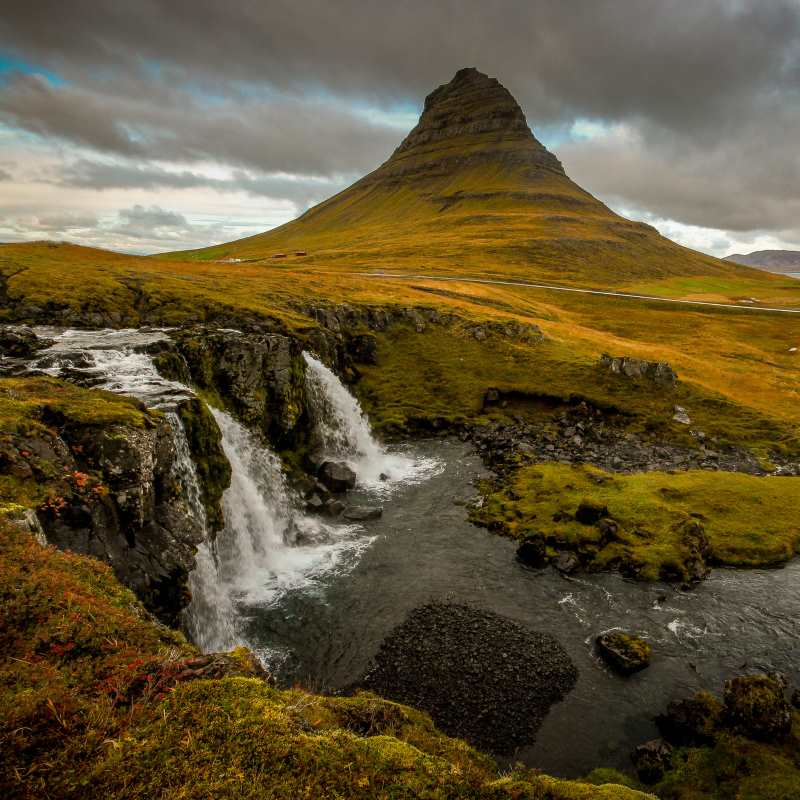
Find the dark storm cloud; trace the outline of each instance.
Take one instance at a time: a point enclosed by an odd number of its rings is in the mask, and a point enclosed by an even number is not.
[[[266,3],[253,0],[194,0],[191,5],[164,0],[147,0],[137,3],[100,3],[90,0],[28,2],[8,0],[0,25],[0,36],[23,56],[69,76],[104,69],[107,73],[157,68],[171,71],[170,78],[219,87],[236,81],[262,83],[297,91],[315,84],[335,92],[384,100],[420,97],[463,65],[473,65],[499,76],[543,121],[576,111],[607,116],[641,114],[673,124],[707,118],[770,85],[788,84],[797,79],[796,46],[800,23],[800,8],[795,0],[536,0],[502,0],[489,4],[476,0],[453,0],[383,3],[348,0],[276,0]]]
[[[393,108],[397,104],[420,105],[425,94],[469,64],[500,78],[520,101],[532,125],[566,125],[580,117],[622,122],[640,134],[635,147],[623,141],[585,141],[563,147],[564,163],[593,191],[684,222],[742,230],[797,228],[798,170],[795,142],[800,140],[800,121],[794,112],[800,99],[800,2],[796,0],[561,0],[449,0],[387,3],[317,0],[194,0],[191,4],[162,0],[121,3],[75,0],[71,2],[6,0],[0,20],[0,48],[61,77],[63,85],[32,74],[16,74],[0,85],[0,119],[23,129],[129,159],[221,162],[238,169],[244,191],[259,193],[243,170],[294,173],[303,176],[335,176],[368,171],[387,156],[403,135],[378,117],[359,113],[359,104]],[[127,175],[131,186],[192,185],[191,169],[181,178],[147,175],[145,166]],[[263,189],[288,198],[294,186],[263,183]]]

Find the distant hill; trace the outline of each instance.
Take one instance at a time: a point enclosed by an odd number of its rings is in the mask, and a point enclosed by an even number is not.
[[[786,250],[764,250],[745,254],[734,254],[727,256],[724,260],[777,273],[787,273],[800,272],[800,251]]]
[[[409,272],[478,273],[482,275],[510,275],[586,285],[622,286],[640,281],[696,276],[726,279],[750,274],[717,259],[684,248],[660,235],[652,226],[622,218],[568,178],[560,162],[534,136],[518,103],[504,85],[473,68],[466,68],[427,96],[420,121],[385,163],[348,188],[279,228],[231,243],[172,255],[197,260],[241,259],[257,261],[277,258],[330,268],[399,270]]]

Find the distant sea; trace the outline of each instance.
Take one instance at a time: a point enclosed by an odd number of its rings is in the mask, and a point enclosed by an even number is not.
[[[786,273],[791,277],[795,277],[794,278],[800,279],[800,272],[788,272],[790,273]]]

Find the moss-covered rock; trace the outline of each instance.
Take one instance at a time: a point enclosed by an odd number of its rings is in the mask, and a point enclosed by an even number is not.
[[[218,402],[249,427],[259,431],[279,450],[291,445],[298,425],[305,414],[305,364],[302,357],[302,347],[298,338],[274,333],[244,333],[234,330],[195,327],[176,332],[173,336],[179,352],[186,362],[192,383],[213,402]]]
[[[791,707],[785,696],[785,686],[779,679],[766,675],[738,676],[725,684],[724,693],[724,720],[726,725],[736,733],[752,739],[770,742],[780,741],[786,738],[791,730],[792,724]]]
[[[90,555],[111,565],[120,581],[134,590],[149,610],[164,621],[173,623],[188,600],[187,581],[203,531],[191,515],[184,487],[175,478],[176,451],[172,429],[164,415],[148,411],[136,401],[97,390],[80,388],[51,378],[0,379],[0,486],[3,498],[0,511],[17,518],[24,509],[33,510],[47,540],[61,548]]]
[[[714,695],[708,692],[699,692],[694,697],[669,703],[666,712],[656,717],[656,722],[663,737],[671,744],[677,746],[699,746],[712,744],[716,737],[717,729],[720,723],[723,707]]]
[[[652,647],[640,637],[622,632],[617,631],[610,633],[603,634],[597,637],[597,645],[600,653],[607,662],[619,672],[624,675],[629,675],[642,670],[649,666],[652,654]]]

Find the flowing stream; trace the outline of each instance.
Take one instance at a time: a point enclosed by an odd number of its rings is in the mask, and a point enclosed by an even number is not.
[[[242,642],[251,646],[285,686],[299,681],[312,688],[343,688],[360,675],[386,635],[415,607],[434,599],[465,602],[500,613],[534,629],[550,633],[564,645],[581,672],[577,686],[546,718],[535,744],[515,754],[516,759],[558,775],[576,776],[600,764],[628,768],[631,747],[657,735],[651,719],[671,700],[704,688],[718,693],[726,679],[747,669],[781,669],[797,684],[800,677],[800,563],[796,560],[779,570],[718,570],[691,593],[665,585],[629,582],[614,573],[566,578],[551,569],[529,570],[516,563],[513,543],[469,524],[465,507],[484,468],[468,444],[445,440],[418,442],[395,451],[377,443],[357,402],[329,369],[307,354],[307,390],[322,448],[332,457],[347,461],[358,474],[358,486],[347,502],[384,507],[383,517],[360,525],[342,525],[306,515],[286,484],[277,457],[227,413],[213,409],[232,468],[232,483],[224,497],[225,529],[201,546],[191,584],[194,599],[185,616],[189,633],[204,650],[223,649]],[[176,434],[177,467],[195,515],[203,515],[197,479],[179,419],[168,410],[191,390],[160,378],[147,355],[138,351],[164,332],[104,331],[59,333],[56,345],[40,357],[41,368],[138,397],[166,411]],[[639,632],[654,645],[652,667],[627,679],[612,674],[594,654],[595,635],[613,628]]]

